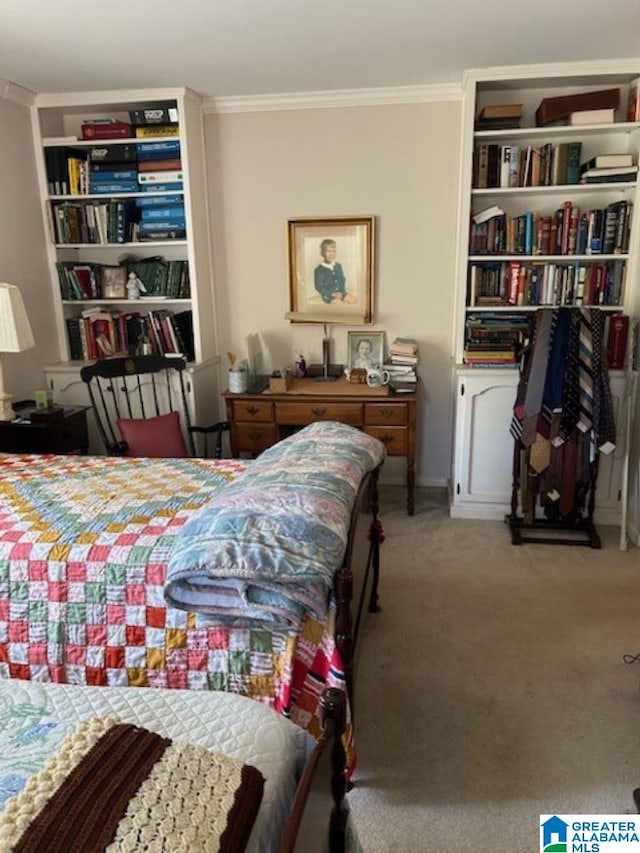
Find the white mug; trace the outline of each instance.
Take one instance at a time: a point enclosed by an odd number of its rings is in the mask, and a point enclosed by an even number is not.
[[[373,388],[380,387],[388,384],[390,379],[390,375],[388,371],[380,369],[367,369],[367,385]]]

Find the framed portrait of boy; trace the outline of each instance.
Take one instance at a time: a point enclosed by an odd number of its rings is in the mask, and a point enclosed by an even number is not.
[[[348,331],[348,368],[372,369],[381,367],[384,360],[384,331],[370,332]]]
[[[374,216],[341,217],[288,219],[289,305],[289,319],[295,322],[329,322],[359,324],[373,323],[374,233]]]
[[[121,300],[126,298],[127,272],[125,267],[121,266],[105,266],[101,267],[101,282],[102,294],[101,298],[106,299],[117,299]]]

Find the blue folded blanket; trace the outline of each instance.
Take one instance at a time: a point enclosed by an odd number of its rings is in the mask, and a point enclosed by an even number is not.
[[[292,628],[296,631],[307,611],[320,620],[325,616],[334,575],[344,559],[354,501],[364,475],[382,463],[386,455],[383,443],[352,427],[334,422],[316,422],[266,450],[239,478],[219,493],[184,526],[175,539],[168,566],[165,599],[171,606],[196,612],[203,625],[212,620],[219,624]]]

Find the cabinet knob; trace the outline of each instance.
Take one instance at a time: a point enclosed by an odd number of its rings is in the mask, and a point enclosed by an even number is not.
[[[317,407],[318,408],[313,408],[311,411],[313,415],[315,415],[319,417],[323,416],[326,412],[327,411],[326,407],[321,408]]]
[[[386,446],[388,446],[392,443],[393,439],[393,436],[387,435],[380,435],[382,436],[378,436],[379,440]]]
[[[248,432],[248,437],[251,441],[255,443],[259,441],[261,439],[262,435],[259,431],[251,431],[253,432]]]
[[[259,408],[255,406],[251,405],[246,407],[246,411],[249,415],[253,416],[257,414],[259,412]]]
[[[383,417],[387,418],[391,417],[393,413],[392,409],[388,408],[383,408],[379,410],[379,413],[382,418]]]

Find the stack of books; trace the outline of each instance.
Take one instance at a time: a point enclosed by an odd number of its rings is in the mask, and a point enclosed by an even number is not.
[[[493,314],[489,312],[475,315],[469,314],[466,320],[464,362],[470,366],[483,368],[492,367],[513,369],[518,365],[522,349],[530,334],[530,317],[523,315]]]
[[[475,130],[485,130],[508,129],[519,128],[522,116],[523,108],[523,104],[497,104],[493,105],[487,105],[482,108],[477,117],[475,124]]]
[[[396,393],[415,393],[417,380],[418,346],[416,339],[405,337],[396,337],[389,347],[389,357],[387,363],[383,364],[383,369],[388,371],[390,375],[390,388]]]
[[[597,155],[581,165],[581,174],[580,183],[587,183],[630,182],[636,181],[638,166],[633,164],[633,156],[629,153],[612,154]]]

